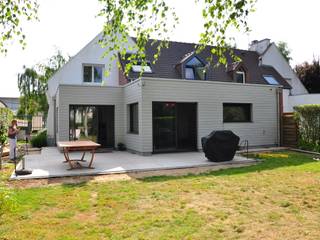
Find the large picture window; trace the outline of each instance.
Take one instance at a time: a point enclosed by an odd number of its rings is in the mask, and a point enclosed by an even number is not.
[[[252,120],[252,104],[246,103],[223,103],[223,121],[224,123],[241,122],[251,122]]]
[[[129,132],[132,133],[138,134],[139,132],[139,125],[138,108],[138,103],[132,103],[134,104],[129,104]]]
[[[103,74],[103,66],[101,65],[84,65],[83,68],[83,81],[86,83],[100,83],[102,82]]]

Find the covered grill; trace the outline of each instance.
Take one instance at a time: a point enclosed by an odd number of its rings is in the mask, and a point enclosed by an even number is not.
[[[231,161],[235,155],[236,151],[237,150],[240,138],[231,131],[227,130],[223,130],[221,131],[215,131],[211,132],[208,136],[204,137],[201,139],[203,151],[204,151],[206,157],[209,161],[220,162],[227,161]]]

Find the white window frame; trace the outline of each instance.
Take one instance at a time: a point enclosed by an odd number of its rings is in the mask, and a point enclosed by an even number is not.
[[[102,64],[82,64],[82,82],[85,84],[99,84],[103,83],[104,79],[103,75],[104,71],[104,67],[106,67]],[[101,82],[94,82],[94,67],[101,67],[102,71],[102,77]],[[89,82],[85,82],[84,79],[84,67],[91,67],[91,81]]]
[[[245,84],[246,82],[246,76],[244,71],[236,71],[236,81],[237,79],[237,74],[241,74],[243,76],[243,80],[242,84]]]

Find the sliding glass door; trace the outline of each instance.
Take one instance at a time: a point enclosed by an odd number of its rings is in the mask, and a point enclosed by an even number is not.
[[[91,140],[95,142],[97,142],[97,134],[98,130],[96,126],[98,126],[97,110],[96,107],[92,106],[70,106],[70,126],[69,124],[70,132],[70,139],[75,140]]]
[[[196,120],[197,112],[197,107],[196,103],[187,103],[165,102],[153,102],[153,148],[154,152],[186,151],[192,150],[196,150],[197,136],[197,124]]]
[[[91,140],[100,143],[104,147],[114,147],[114,106],[96,106],[74,105],[70,105],[69,112],[69,140]]]
[[[176,103],[153,103],[153,131],[154,151],[163,150],[168,150],[166,151],[174,150],[176,147]]]

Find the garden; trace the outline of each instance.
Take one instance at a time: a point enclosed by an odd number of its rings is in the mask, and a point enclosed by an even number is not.
[[[127,180],[93,180],[88,178],[73,184],[61,182],[53,184],[55,180],[49,180],[43,185],[32,184],[22,181],[12,181],[8,180],[13,170],[13,164],[7,163],[0,173],[0,239],[88,239],[285,239],[318,239],[320,226],[320,163],[317,155],[301,153],[293,151],[276,151],[251,154],[251,157],[261,160],[257,165],[239,168],[214,171],[197,175],[151,177]],[[317,106],[305,106],[296,110],[296,118],[299,125],[300,147],[309,146],[308,150],[319,151],[319,136],[316,130],[320,127]],[[41,131],[33,141],[42,143],[46,133]]]
[[[318,239],[320,226],[320,162],[313,159],[313,156],[300,153],[286,151],[255,154],[253,157],[261,159],[261,163],[254,166],[216,171],[204,174],[179,177],[155,177],[125,181],[86,181],[76,184],[63,184],[26,188],[17,182],[11,182],[7,180],[12,171],[12,166],[8,164],[1,174],[1,185],[7,187],[0,190],[1,213],[0,222],[0,239],[142,239]]]

